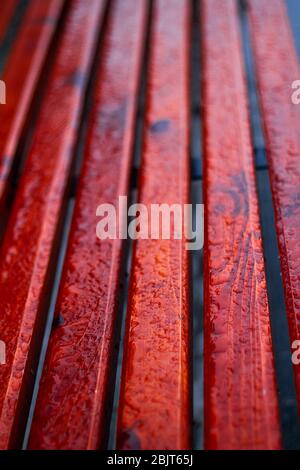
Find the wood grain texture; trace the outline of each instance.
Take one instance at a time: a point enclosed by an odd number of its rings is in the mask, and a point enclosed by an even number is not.
[[[69,243],[55,317],[37,403],[31,434],[30,447],[34,449],[96,449],[106,444],[110,414],[109,404],[111,400],[115,373],[112,359],[116,349],[115,336],[117,326],[118,300],[123,240],[99,240],[96,236],[96,210],[99,204],[113,204],[117,208],[119,196],[127,196],[135,129],[135,118],[146,27],[148,1],[138,2],[134,0],[118,0],[114,2],[99,59],[100,66],[97,75],[83,165]]]
[[[205,428],[205,449],[278,449],[280,445],[280,431],[267,294],[253,159],[251,147],[245,83],[236,4],[235,0],[203,0],[201,13],[204,86],[203,91],[204,117],[204,153],[205,229],[205,269],[204,278],[205,300],[204,346]]]
[[[300,68],[284,2],[280,0],[275,0],[271,2],[250,0],[249,4],[250,8],[250,24],[258,82],[263,122],[265,131],[267,153],[270,170],[270,176],[274,205],[282,274],[283,278],[291,344],[296,340],[300,341],[300,187],[300,139],[299,134],[300,112],[300,105],[292,103],[292,83],[300,78]],[[295,364],[294,369],[298,400],[300,411],[300,364]]]
[[[42,336],[45,310],[50,293],[48,283],[53,273],[58,231],[63,215],[63,207],[68,180],[87,83],[98,38],[103,11],[104,2],[97,0],[74,0],[70,6],[59,46],[55,57],[28,157],[20,182],[18,191],[5,236],[0,257],[0,323],[1,339],[6,345],[6,364],[0,367],[0,449],[18,446],[22,429],[21,423],[26,417],[28,398],[31,392],[36,356]]]
[[[134,248],[132,273],[129,300],[121,392],[119,408],[118,449],[189,449],[191,445],[191,383],[190,344],[191,340],[189,298],[190,288],[188,254],[184,240],[162,240],[138,239]],[[190,2],[185,0],[158,0],[154,5],[149,72],[147,88],[146,121],[138,202],[145,204],[150,212],[150,203],[182,204],[188,203],[189,195],[188,141],[189,129],[188,95],[189,73],[189,46]]]

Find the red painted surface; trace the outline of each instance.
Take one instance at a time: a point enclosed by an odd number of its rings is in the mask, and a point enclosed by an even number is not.
[[[190,384],[191,370],[190,358],[189,299],[190,288],[188,255],[184,240],[137,240],[134,250],[133,265],[129,301],[121,393],[119,409],[118,449],[188,449],[191,444],[191,409],[192,405]],[[189,55],[189,0],[158,0],[154,5],[154,14],[152,31],[145,134],[142,161],[139,200],[149,207],[150,203],[187,204],[189,189],[188,150],[189,116],[188,105]]]
[[[41,1],[34,1],[29,4],[28,10],[23,20],[23,25],[17,37],[1,78],[6,83],[6,105],[0,105],[0,210],[2,210],[7,192],[16,150],[29,113],[34,93],[46,56],[64,1],[60,0],[45,0]]]
[[[26,394],[31,392],[32,366],[38,344],[41,338],[44,315],[44,304],[48,298],[48,280],[51,276],[51,261],[55,260],[54,256],[56,237],[60,220],[63,214],[62,208],[66,189],[86,86],[97,41],[103,12],[104,2],[97,0],[74,0],[71,4],[58,51],[56,55],[33,138],[33,142],[20,183],[18,192],[5,236],[0,259],[0,322],[1,340],[5,342],[7,350],[6,365],[0,367],[0,448],[14,447],[19,444],[17,440],[22,431],[21,421],[26,415]]]
[[[18,0],[4,0],[2,3],[1,7],[0,24],[0,43],[1,43],[6,33],[14,12],[17,5]]]
[[[96,236],[96,208],[102,203],[118,204],[118,197],[127,194],[135,126],[135,119],[139,80],[146,25],[148,1],[117,0],[114,5],[99,62],[100,66],[95,91],[82,173],[58,302],[56,308],[55,320],[40,388],[29,446],[34,449],[94,449],[104,446],[107,435],[107,417],[109,418],[109,402],[112,395],[111,383],[115,372],[115,366],[112,361],[115,348],[115,332],[117,324],[119,282],[123,242],[119,240],[99,240]]]
[[[270,2],[263,0],[255,1],[251,0],[249,4],[250,8],[251,28],[263,120],[273,196],[283,279],[284,285],[291,344],[296,340],[300,340],[300,190],[300,139],[299,134],[300,112],[300,106],[292,103],[292,81],[300,79],[300,69],[284,2],[279,0]],[[298,400],[300,405],[300,364],[294,366]]]
[[[205,448],[210,449],[276,449],[280,447],[279,421],[267,295],[253,160],[249,129],[249,123],[236,2],[232,0],[202,0],[203,63],[204,85],[203,95],[204,113],[204,140],[205,162],[204,188],[205,194],[205,322],[204,326],[205,342],[204,348],[205,424]]]

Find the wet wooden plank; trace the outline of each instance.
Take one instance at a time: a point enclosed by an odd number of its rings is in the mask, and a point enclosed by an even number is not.
[[[184,240],[139,239],[134,248],[133,263],[129,301],[121,393],[119,408],[118,449],[188,449],[191,445],[191,407],[190,320],[189,298],[190,288],[188,254]],[[185,0],[158,0],[154,6],[148,86],[145,136],[143,150],[139,196],[138,201],[150,209],[150,203],[185,204],[189,199],[189,155],[188,151],[189,119],[188,87],[189,83],[189,50],[190,2]]]
[[[51,278],[54,268],[57,237],[64,212],[63,207],[68,180],[86,88],[98,38],[105,2],[97,0],[75,0],[71,3],[64,26],[64,30],[52,68],[30,150],[13,207],[3,244],[0,262],[0,323],[1,339],[6,345],[6,364],[0,367],[0,449],[19,446],[26,417],[28,402],[32,389],[36,356],[42,337],[45,312],[50,293],[48,282]]]
[[[16,152],[23,131],[29,118],[34,93],[46,59],[48,50],[65,0],[45,0],[30,2],[28,9],[23,20],[22,26],[18,34],[1,78],[6,84],[6,105],[0,105],[0,212],[4,209]]]
[[[251,146],[245,81],[238,20],[235,0],[203,0],[201,17],[203,62],[204,146],[205,242],[204,300],[205,312],[204,334],[205,449],[276,449],[280,447],[280,431],[269,313],[254,169],[253,152]]]
[[[281,268],[285,292],[286,305],[292,351],[297,351],[298,343],[293,343],[300,340],[300,180],[300,144],[299,129],[300,115],[299,92],[292,88],[293,81],[300,80],[300,67],[287,15],[285,3],[280,0],[275,0],[271,2],[250,0],[249,4],[251,33],[258,83],[263,124],[265,131],[267,154],[270,170],[270,176],[275,212],[276,225],[280,254]],[[294,364],[294,369],[298,400],[300,405],[300,364]],[[295,91],[296,104],[291,100]]]
[[[146,28],[147,13],[149,5],[147,1],[139,2],[135,0],[118,0],[114,3],[99,60],[99,67],[94,94],[84,159],[71,232],[56,312],[31,432],[30,447],[36,449],[94,449],[105,446],[108,435],[108,424],[115,373],[113,359],[116,349],[116,329],[118,325],[118,300],[123,240],[99,240],[96,236],[96,210],[99,204],[113,204],[117,209],[119,196],[127,196],[135,130],[135,119]]]

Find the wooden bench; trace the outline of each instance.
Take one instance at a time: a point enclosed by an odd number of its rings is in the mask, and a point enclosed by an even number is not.
[[[0,266],[0,340],[5,346],[5,364],[0,364],[0,449],[21,448],[24,443],[31,449],[106,449],[110,433],[121,327],[122,286],[130,242],[122,239],[99,240],[96,235],[96,210],[99,203],[117,205],[120,195],[130,198],[138,125],[144,119],[137,199],[148,207],[151,203],[186,204],[190,202],[190,97],[192,5],[199,2],[186,0],[42,0],[28,0],[0,76],[7,88],[6,105],[0,105],[0,204],[2,227]],[[200,0],[198,26],[201,39],[197,46],[201,54],[203,145],[203,184],[205,223],[204,270],[204,448],[209,449],[281,449],[282,437],[268,295],[244,62],[237,0]],[[191,291],[202,287],[193,282],[185,240],[136,240],[133,244],[118,408],[117,449],[193,449],[193,370],[201,365],[193,364]],[[291,102],[291,83],[300,77],[299,64],[283,0],[246,0],[267,151],[291,344],[300,338],[300,143],[299,134],[300,108]],[[6,0],[0,19],[0,43],[12,28],[11,20],[22,2]],[[300,403],[300,365],[294,366],[298,402]],[[144,88],[145,104],[140,100]]]

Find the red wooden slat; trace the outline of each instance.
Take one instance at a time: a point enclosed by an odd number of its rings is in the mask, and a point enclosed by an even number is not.
[[[49,295],[47,281],[51,274],[51,261],[55,259],[55,244],[59,224],[63,214],[62,208],[85,91],[97,40],[105,2],[97,0],[75,0],[71,3],[63,34],[50,76],[41,110],[33,138],[33,142],[19,187],[4,240],[0,261],[0,324],[1,340],[6,343],[6,364],[0,367],[0,449],[18,445],[16,441],[22,431],[19,421],[26,416],[26,392],[31,390],[32,367],[36,349],[41,339],[44,307]]]
[[[1,5],[0,24],[0,43],[1,43],[6,33],[14,12],[17,5],[18,0],[4,0]]]
[[[266,143],[275,211],[276,224],[281,260],[281,267],[284,285],[291,344],[296,340],[300,341],[300,190],[300,139],[299,134],[300,112],[300,105],[292,103],[292,82],[300,79],[300,69],[284,2],[279,0],[270,1],[249,1],[250,9],[251,27],[262,112],[262,118],[265,130]],[[294,368],[298,401],[300,407],[300,364],[295,364]]]
[[[96,240],[96,208],[101,203],[118,205],[118,196],[127,195],[133,138],[135,129],[134,122],[142,54],[146,25],[147,1],[139,2],[135,0],[118,0],[113,5],[112,14],[100,58],[101,67],[99,68],[82,174],[59,297],[56,309],[56,321],[53,329],[42,379],[31,434],[30,447],[36,449],[94,449],[104,445],[107,434],[106,418],[109,414],[109,400],[112,395],[110,387],[114,374],[112,361],[115,344],[114,336],[117,318],[117,298],[122,250],[122,240]]]
[[[8,188],[9,180],[17,147],[28,116],[30,112],[30,107],[38,79],[41,73],[48,49],[55,30],[56,25],[61,12],[64,0],[45,0],[30,2],[28,9],[23,21],[23,25],[19,33],[1,78],[6,83],[6,104],[0,107],[0,210],[2,210]]]
[[[205,201],[205,321],[204,329],[205,339],[204,351],[205,421],[205,448],[210,449],[275,449],[280,447],[280,432],[268,304],[255,181],[254,165],[251,146],[240,38],[235,0],[202,0],[202,10],[204,95],[204,124],[205,174],[204,179]]]
[[[137,240],[133,258],[133,271],[129,296],[130,300],[127,322],[127,331],[119,412],[118,437],[118,449],[188,449],[190,445],[191,427],[190,412],[192,404],[190,390],[191,366],[189,362],[190,355],[188,254],[183,240],[144,240]],[[150,209],[150,203],[183,204],[188,202],[188,148],[189,118],[188,114],[189,48],[189,12],[190,2],[185,0],[158,0],[154,5],[154,13],[151,45],[145,137],[141,173],[140,201]]]

